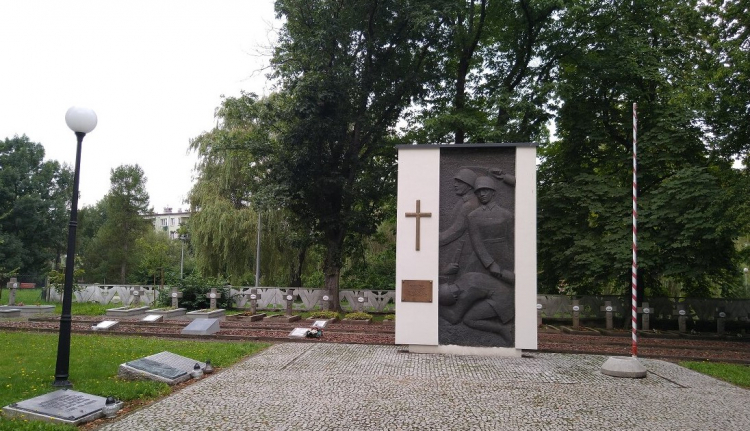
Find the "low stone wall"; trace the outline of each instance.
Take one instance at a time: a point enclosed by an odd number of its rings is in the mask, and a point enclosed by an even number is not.
[[[652,318],[663,320],[676,319],[675,310],[678,303],[684,305],[688,317],[693,320],[710,321],[716,320],[718,308],[724,309],[727,321],[750,321],[750,299],[674,298],[664,297],[644,298],[649,305]],[[541,305],[541,315],[546,318],[571,318],[573,311],[573,299],[579,300],[580,319],[597,319],[605,317],[604,302],[609,300],[614,308],[614,318],[625,318],[630,316],[630,298],[619,296],[584,296],[574,297],[562,295],[537,295],[537,303]],[[74,302],[95,302],[106,305],[112,303],[125,306],[133,304],[135,299],[134,291],[141,289],[140,303],[144,305],[153,305],[158,295],[159,286],[141,285],[100,285],[82,285],[80,289],[74,293]],[[382,291],[364,290],[359,291],[341,290],[338,298],[343,310],[354,310],[359,298],[364,298],[363,309],[367,311],[382,312],[394,312],[395,291],[391,290]],[[298,311],[306,311],[323,308],[322,298],[325,293],[324,289],[305,288],[294,288],[293,294],[294,298],[293,310]],[[260,295],[257,306],[260,309],[285,309],[288,288],[270,287],[260,287],[256,289]],[[234,308],[248,308],[251,287],[231,287]],[[61,296],[51,288],[50,293],[50,301],[61,301]],[[169,292],[172,288],[165,286],[164,291]]]

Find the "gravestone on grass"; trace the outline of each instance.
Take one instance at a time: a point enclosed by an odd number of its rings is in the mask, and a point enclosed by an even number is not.
[[[112,330],[116,329],[119,325],[119,321],[114,321],[107,320],[100,322],[97,324],[92,326],[92,330],[97,331],[105,331]]]
[[[287,289],[284,298],[286,302],[286,315],[288,316],[292,316],[293,314],[294,292],[294,289]]]
[[[9,290],[8,302],[7,306],[15,306],[16,292],[19,287],[19,283],[18,283],[16,278],[11,278],[9,282],[7,283],[7,287]]]
[[[163,315],[153,314],[149,314],[142,319],[140,320],[143,322],[150,323],[154,323],[163,322],[164,318],[164,316]]]
[[[120,365],[118,372],[119,377],[132,380],[135,379],[145,379],[158,381],[173,385],[188,380],[195,364],[198,363],[200,367],[204,367],[205,363],[169,352],[165,351],[156,354],[134,360]]]
[[[171,297],[172,303],[172,307],[176,309],[179,308],[179,298],[183,297],[183,293],[179,291],[177,287],[172,287],[170,295]]]
[[[6,418],[21,418],[70,425],[74,426],[97,419],[103,415],[102,410],[106,402],[106,398],[66,389],[62,389],[3,407],[3,413]]]
[[[580,328],[580,312],[581,306],[580,308],[579,300],[573,300],[572,303],[572,324],[573,328],[577,329]]]

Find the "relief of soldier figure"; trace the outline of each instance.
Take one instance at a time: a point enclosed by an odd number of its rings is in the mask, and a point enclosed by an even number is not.
[[[457,197],[452,207],[446,206],[441,212],[441,219],[445,218],[447,227],[440,232],[440,262],[439,315],[441,319],[441,334],[444,327],[448,328],[447,340],[441,335],[441,344],[482,344],[471,339],[491,339],[500,347],[513,347],[514,301],[514,273],[513,240],[514,220],[513,213],[501,205],[498,198],[500,193],[509,193],[512,199],[515,177],[497,168],[461,167],[453,177],[453,190]],[[493,334],[490,338],[476,332]]]

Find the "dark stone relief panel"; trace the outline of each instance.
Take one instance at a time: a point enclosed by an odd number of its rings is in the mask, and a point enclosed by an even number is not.
[[[514,222],[515,200],[515,148],[496,148],[459,148],[441,149],[440,174],[440,225],[439,344],[492,347],[514,347]]]

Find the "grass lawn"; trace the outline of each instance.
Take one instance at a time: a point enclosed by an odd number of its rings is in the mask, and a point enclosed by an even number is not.
[[[750,366],[737,364],[716,363],[708,362],[680,362],[679,365],[690,369],[713,377],[733,384],[745,388],[750,388]]]
[[[119,364],[164,351],[168,351],[202,361],[209,359],[215,367],[226,367],[247,356],[266,348],[268,344],[247,342],[243,343],[178,341],[138,337],[119,337],[94,334],[89,335],[73,334],[71,343],[70,378],[74,390],[105,397],[111,395],[124,401],[153,399],[170,393],[170,387],[163,383],[148,381],[127,381],[116,378]],[[50,385],[54,380],[57,346],[57,334],[48,334],[9,332],[0,332],[0,349],[3,358],[0,362],[0,407],[56,390]],[[0,422],[0,430],[75,430],[75,427],[54,426],[38,422],[13,421],[2,418]]]

